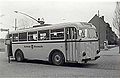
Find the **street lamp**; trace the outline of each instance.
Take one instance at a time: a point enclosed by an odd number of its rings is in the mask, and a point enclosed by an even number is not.
[[[29,15],[18,11],[14,11],[15,13],[19,13],[29,17],[34,20],[38,22],[39,23],[41,24],[39,25],[43,25],[45,23],[44,20],[40,20],[40,18],[38,18],[38,20],[33,17]],[[43,19],[43,18],[42,17],[42,19]]]

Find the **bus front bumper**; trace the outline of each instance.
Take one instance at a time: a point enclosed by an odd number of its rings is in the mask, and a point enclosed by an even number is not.
[[[82,59],[82,61],[89,61],[98,60],[96,59],[100,58],[100,56],[97,56],[93,59],[90,58]]]

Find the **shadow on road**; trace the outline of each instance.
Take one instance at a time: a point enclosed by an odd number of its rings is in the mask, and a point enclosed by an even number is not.
[[[98,64],[88,63],[65,63],[65,64],[61,66],[66,67],[71,67],[84,68],[89,68],[89,67],[97,65]],[[51,65],[55,66],[56,65],[51,64],[47,61],[37,60],[25,60],[22,62],[20,63],[26,63],[39,64],[47,65]],[[11,62],[17,62],[15,60],[11,60]]]
[[[113,64],[112,66],[109,64],[100,63],[96,62],[92,63],[94,62],[89,62],[91,63],[66,63],[63,65],[58,67],[67,67],[80,68],[85,68],[94,69],[98,69],[111,70],[120,70],[117,65],[115,65]],[[19,63],[25,63],[36,64],[40,64],[45,65],[56,66],[51,64],[47,61],[37,60],[25,60],[22,62]],[[11,60],[11,62],[17,62],[15,60]]]

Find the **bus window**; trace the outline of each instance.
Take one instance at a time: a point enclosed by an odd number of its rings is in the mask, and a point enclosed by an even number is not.
[[[13,35],[13,42],[19,41],[18,40],[18,33],[14,34]]]
[[[77,39],[77,32],[76,28],[72,28],[73,33],[72,31],[73,35],[73,39]]]
[[[88,32],[88,38],[97,38],[97,35],[95,29],[89,29]]]
[[[28,32],[28,41],[37,41],[37,31],[35,32]]]
[[[38,31],[38,40],[49,40],[49,30],[45,30],[43,31]]]
[[[67,30],[67,39],[77,39],[77,32],[76,28],[69,28],[65,29]]]
[[[92,29],[85,29],[79,30],[79,36],[82,38],[97,38],[95,29],[94,29],[90,28]]]
[[[67,39],[71,39],[71,35],[69,34],[71,34],[70,29],[71,28],[66,28],[66,33]]]
[[[81,29],[83,30],[79,30],[79,36],[82,38],[87,38],[88,33],[87,29]]]
[[[64,29],[62,28],[63,29],[59,29],[51,30],[51,40],[55,40],[64,39]]]
[[[19,41],[27,41],[27,32],[23,32],[25,33],[19,33]]]
[[[82,37],[82,30],[79,30],[79,36]]]

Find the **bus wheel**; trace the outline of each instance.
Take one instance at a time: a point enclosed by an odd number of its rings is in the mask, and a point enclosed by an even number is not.
[[[52,63],[55,65],[62,65],[63,64],[65,59],[64,60],[64,55],[60,52],[54,52],[52,56]]]
[[[24,56],[22,52],[23,51],[18,50],[15,55],[15,60],[18,62],[20,62],[24,60]]]

